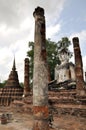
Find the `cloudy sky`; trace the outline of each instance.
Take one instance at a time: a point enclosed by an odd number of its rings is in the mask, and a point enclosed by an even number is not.
[[[20,82],[23,82],[24,72],[24,60],[27,54],[26,53],[28,49],[28,42],[30,41],[34,41],[34,23],[33,12],[36,7],[39,6],[43,7],[45,9],[46,25],[46,36],[47,38],[51,38],[51,40],[58,42],[61,38],[67,36],[71,41],[72,43],[72,39],[74,36],[78,36],[80,41],[80,45],[83,59],[83,67],[85,72],[86,70],[86,0],[0,0],[0,80],[1,82],[7,79],[12,68],[14,56],[15,55],[16,62],[16,66],[18,73]],[[73,50],[72,45],[70,48],[72,52]],[[70,59],[73,60],[73,59],[74,58]]]

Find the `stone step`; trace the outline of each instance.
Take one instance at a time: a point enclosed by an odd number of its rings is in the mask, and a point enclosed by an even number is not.
[[[71,105],[68,105],[64,104],[66,105],[62,104],[58,104],[52,107],[51,108],[53,112],[53,114],[58,115],[62,115],[60,114],[64,115],[62,114],[66,115],[69,114],[74,116],[78,116],[85,117],[86,119],[86,105],[73,105],[69,104]]]
[[[59,108],[57,107],[64,108],[75,108],[82,109],[86,109],[86,105],[81,105],[75,104],[77,105],[73,104],[67,104],[69,105],[64,104],[60,103],[62,104],[58,104],[54,106],[56,107]]]
[[[74,104],[79,105],[86,105],[86,99],[80,99],[70,98],[72,97],[68,98],[59,98],[55,97],[57,98],[49,98],[49,103],[52,104],[61,104],[59,103],[68,104],[73,104],[76,105]]]

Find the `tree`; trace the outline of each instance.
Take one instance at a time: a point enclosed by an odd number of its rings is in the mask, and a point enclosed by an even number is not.
[[[1,84],[0,82],[0,88],[4,87],[3,86],[2,82]]]
[[[48,64],[50,72],[51,80],[55,79],[54,78],[54,70],[56,65],[58,64],[59,66],[60,62],[58,54],[59,48],[60,50],[63,45],[65,48],[66,49],[69,51],[68,48],[71,44],[68,38],[66,37],[65,37],[63,38],[59,41],[57,43],[53,41],[52,41],[49,39],[46,40],[46,45],[47,59]],[[28,46],[29,44],[29,52],[28,50],[27,55],[29,58],[29,64],[30,70],[29,68],[30,72],[29,70],[30,78],[30,82],[33,82],[32,78],[33,80],[33,65],[34,51],[34,42],[29,42]]]
[[[0,88],[3,88],[5,85],[7,81],[8,80],[4,80],[1,84],[0,82]]]
[[[60,64],[60,62],[57,53],[58,55],[58,48],[57,43],[52,41],[49,39],[47,40],[46,41],[46,45],[47,59],[48,64],[50,72],[51,78],[53,81],[54,77],[54,69],[56,65],[56,64]],[[32,81],[33,73],[33,65],[34,51],[34,42],[29,42],[29,52],[28,50],[27,55],[29,57],[29,61],[30,73],[29,71],[30,77],[30,81]]]
[[[24,84],[25,83],[21,82],[19,83],[22,88],[24,88]]]
[[[46,41],[46,46],[47,56],[47,60],[50,71],[51,80],[55,79],[54,78],[54,71],[56,64],[60,64],[60,61],[58,55],[58,48],[57,43],[52,41],[49,39],[47,40]]]
[[[34,82],[33,81],[33,64],[34,52],[34,42],[29,42],[28,46],[29,44],[29,51],[27,53],[28,58],[29,56],[29,73],[30,83]]]
[[[68,51],[69,58],[73,57],[72,56],[72,52],[69,51],[69,47],[71,44],[70,40],[66,37],[64,37],[59,41],[58,41],[57,45],[58,43],[58,50],[61,50],[62,47],[67,53]]]

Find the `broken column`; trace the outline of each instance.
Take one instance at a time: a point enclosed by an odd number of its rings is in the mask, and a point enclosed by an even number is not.
[[[25,58],[25,62],[24,73],[24,95],[23,93],[24,96],[28,96],[30,91],[29,82],[29,59],[27,58]]]
[[[76,89],[79,94],[82,89],[83,91],[83,84],[84,86],[83,82],[84,84],[83,80],[84,82],[83,77],[83,66],[81,53],[79,44],[79,40],[78,37],[74,37],[73,40],[74,53],[75,57],[75,67],[76,81]]]
[[[85,83],[86,81],[86,71],[85,73]]]
[[[34,121],[33,130],[49,130],[48,119],[48,112],[49,114],[48,109],[48,73],[46,57],[46,47],[45,30],[45,22],[44,9],[40,7],[37,7],[34,12],[33,15],[35,19],[35,39],[34,44],[35,42],[34,47],[34,65],[33,82],[33,111]]]

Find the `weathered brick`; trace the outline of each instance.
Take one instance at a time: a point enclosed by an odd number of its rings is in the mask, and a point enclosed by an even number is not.
[[[22,95],[27,96],[28,95],[30,91],[29,80],[29,59],[27,58],[25,58],[25,62],[24,73],[24,94]]]
[[[75,58],[75,66],[76,80],[76,87],[78,93],[80,91],[83,90],[84,83],[83,76],[83,66],[82,59],[81,52],[79,44],[79,38],[78,37],[74,37],[73,39],[73,43]]]
[[[43,8],[37,7],[34,12],[33,15],[35,19],[35,36],[34,53],[34,65],[33,82],[33,111],[34,121],[33,130],[47,130],[49,129],[48,122],[48,74],[49,76],[48,71],[46,56],[46,47],[45,30],[45,21],[44,10]]]

